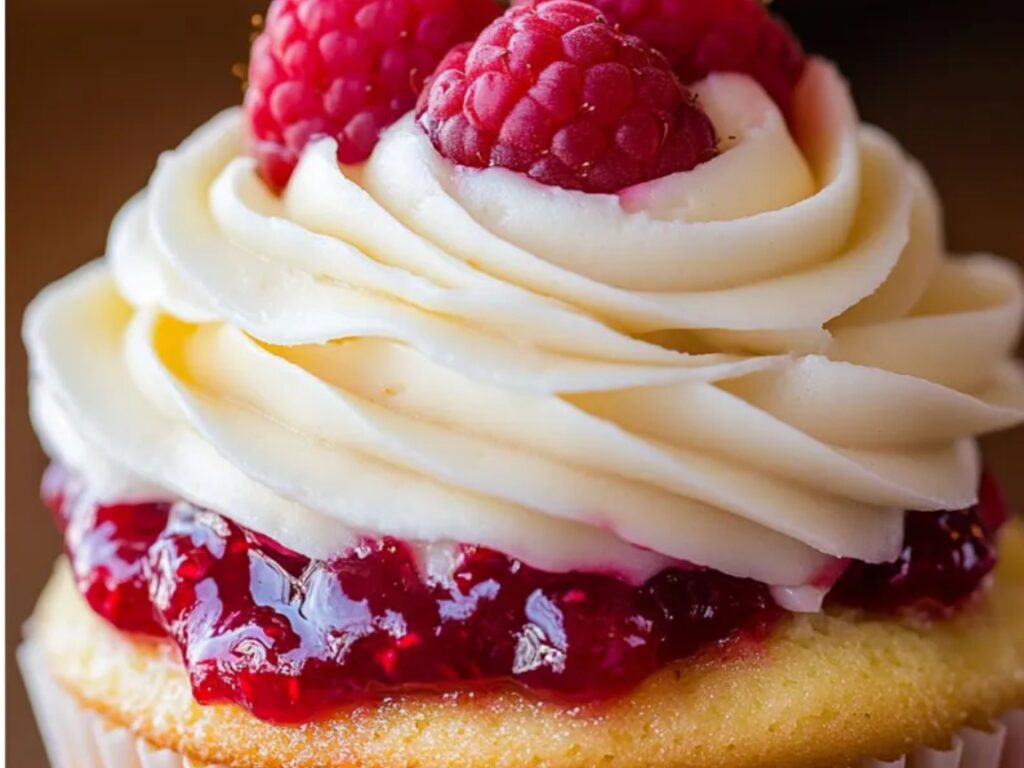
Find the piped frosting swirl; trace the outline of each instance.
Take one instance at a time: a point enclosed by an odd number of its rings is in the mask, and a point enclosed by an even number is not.
[[[594,195],[543,186],[502,169],[460,170],[438,156],[410,116],[389,129],[366,164],[338,168],[331,139],[310,144],[281,198],[264,186],[245,151],[242,119],[235,109],[219,116],[162,159],[147,189],[127,205],[113,224],[106,262],[90,265],[44,292],[29,313],[25,335],[33,362],[33,417],[50,453],[117,490],[183,496],[314,557],[330,556],[364,533],[427,543],[459,541],[491,546],[542,568],[613,571],[638,580],[680,559],[784,588],[809,585],[839,557],[885,562],[899,551],[904,510],[956,509],[974,503],[980,468],[974,437],[1024,421],[1024,373],[1012,357],[1021,324],[1021,280],[1014,266],[990,256],[946,257],[937,202],[925,174],[883,132],[860,124],[844,83],[830,65],[814,59],[795,93],[792,131],[761,87],[743,75],[714,75],[694,88],[724,142],[720,156],[694,169],[612,195]]]

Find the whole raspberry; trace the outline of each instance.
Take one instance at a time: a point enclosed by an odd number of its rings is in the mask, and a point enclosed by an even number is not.
[[[412,108],[424,81],[454,44],[471,39],[500,12],[493,0],[274,0],[268,11],[265,28],[252,45],[245,105],[253,151],[264,179],[274,187],[285,186],[304,146],[314,137],[331,136],[338,141],[338,162],[353,163],[366,159],[383,129]]]
[[[758,81],[784,111],[789,112],[793,90],[803,71],[805,58],[800,44],[784,24],[769,13],[760,0],[589,0],[627,33],[641,37],[667,57],[682,81],[688,84],[701,79],[713,71],[744,72]]]
[[[474,167],[498,166],[521,172],[542,183],[597,193],[610,193],[669,173],[688,170],[715,155],[716,138],[712,123],[673,74],[665,58],[638,39],[620,33],[592,6],[572,0],[549,0],[513,8],[489,26],[471,46],[460,46],[444,59],[420,99],[417,117],[439,153],[459,165]]]

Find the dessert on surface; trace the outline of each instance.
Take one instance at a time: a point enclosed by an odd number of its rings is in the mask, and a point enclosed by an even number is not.
[[[27,314],[33,421],[53,462],[43,492],[64,530],[70,571],[87,604],[135,644],[173,640],[199,703],[229,702],[271,723],[328,720],[337,707],[460,692],[570,707],[632,697],[703,668],[756,666],[805,621],[839,626],[861,645],[879,624],[898,638],[891,660],[905,664],[908,622],[924,621],[951,664],[976,654],[958,639],[974,616],[1004,647],[955,716],[948,707],[906,736],[915,743],[1018,703],[1020,685],[992,686],[996,667],[1018,680],[1024,639],[1004,607],[1020,596],[1012,566],[992,583],[1007,514],[994,480],[983,475],[976,437],[1024,422],[1024,368],[1013,359],[1024,309],[1019,271],[998,257],[947,255],[937,199],[923,170],[880,130],[861,124],[845,84],[831,64],[812,56],[755,0],[659,2],[539,0],[500,12],[486,0],[275,0],[254,46],[245,108],[224,111],[161,159],[148,186],[114,220],[106,257],[46,289]],[[88,703],[124,723],[124,712],[82,694]]]

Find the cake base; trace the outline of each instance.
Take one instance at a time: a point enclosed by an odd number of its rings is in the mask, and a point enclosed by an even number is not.
[[[122,734],[117,737],[170,750],[168,768],[182,767],[184,759],[233,768],[291,768],[428,766],[470,768],[686,766],[690,768],[824,768],[868,764],[865,759],[899,760],[926,744],[940,751],[923,751],[910,764],[959,768],[991,768],[993,745],[1002,732],[991,725],[1002,716],[1010,726],[1003,768],[1024,766],[1024,752],[1018,752],[1024,714],[1007,714],[1024,705],[1024,526],[1014,522],[1003,535],[1001,564],[989,592],[955,619],[942,622],[879,619],[848,612],[787,618],[763,643],[731,650],[729,659],[700,659],[662,670],[627,697],[575,707],[539,701],[525,693],[511,691],[395,696],[342,709],[321,722],[286,727],[260,722],[237,707],[201,707],[193,701],[184,671],[171,646],[132,639],[108,627],[85,606],[63,567],[59,568],[36,610],[26,657],[30,667],[61,683],[35,686],[64,693],[96,732]],[[109,764],[74,762],[83,768],[106,768]],[[44,718],[60,708],[44,705]]]

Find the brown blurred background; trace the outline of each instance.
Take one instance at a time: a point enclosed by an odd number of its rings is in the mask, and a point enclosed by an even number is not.
[[[109,220],[122,202],[145,183],[159,151],[171,147],[214,112],[240,100],[240,87],[231,66],[246,59],[251,14],[265,10],[266,0],[8,0],[7,387],[7,760],[19,768],[43,768],[45,762],[12,658],[21,628],[58,552],[59,540],[36,497],[44,460],[26,418],[26,363],[18,332],[25,305],[40,288],[80,264],[102,254]],[[1024,260],[1024,26],[1017,3],[998,0],[776,0],[775,6],[800,33],[808,49],[835,58],[852,81],[864,117],[894,132],[932,171],[947,208],[949,239],[954,250],[987,250]],[[1018,509],[1024,508],[1024,430],[987,441],[989,460],[1004,481]]]

